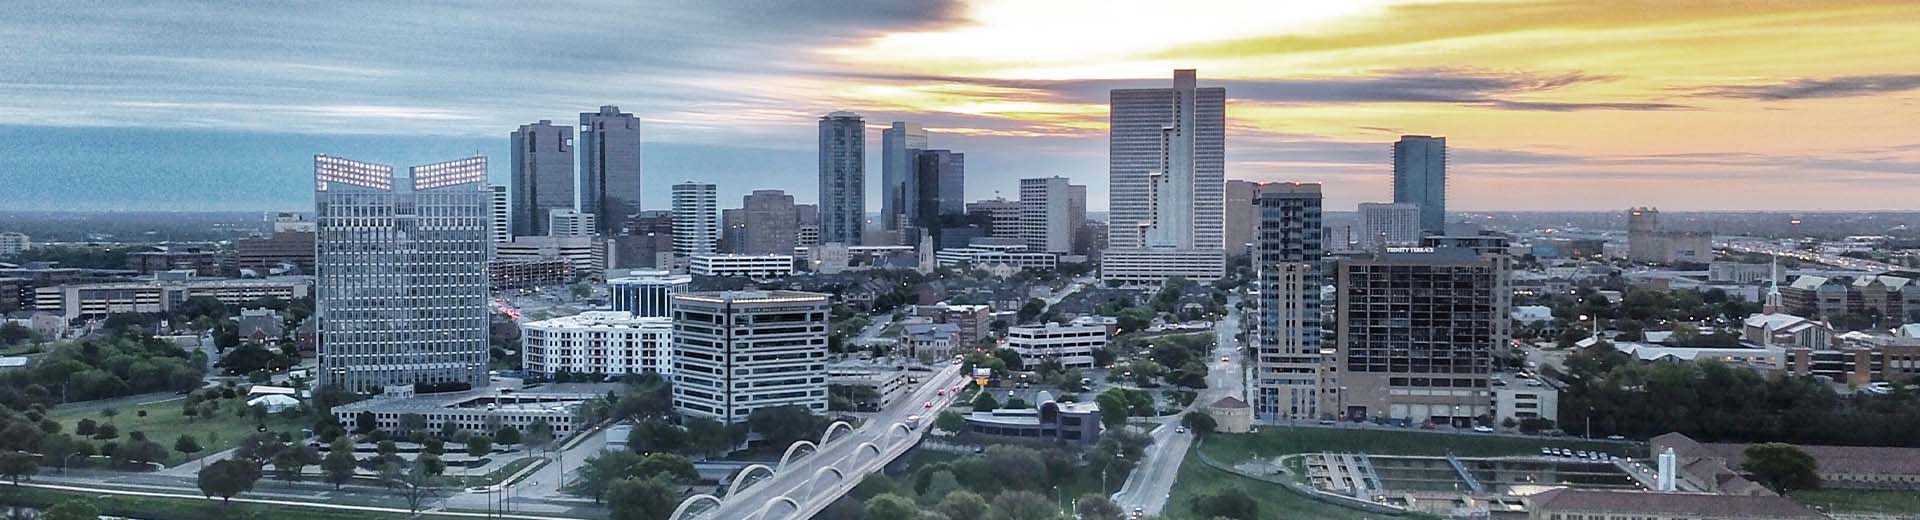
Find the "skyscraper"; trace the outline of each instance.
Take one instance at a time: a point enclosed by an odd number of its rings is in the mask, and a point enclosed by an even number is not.
[[[599,112],[580,113],[579,184],[582,190],[579,211],[600,216],[596,233],[603,235],[617,234],[626,218],[641,211],[642,182],[640,153],[641,145],[640,121],[633,114],[620,112],[617,106],[601,106]]]
[[[1420,209],[1420,227],[1426,234],[1445,234],[1446,196],[1446,170],[1447,154],[1445,137],[1406,135],[1394,144],[1393,152],[1394,170],[1394,202],[1417,204]]]
[[[1263,186],[1258,200],[1261,218],[1256,264],[1260,291],[1257,306],[1256,337],[1253,402],[1255,417],[1263,420],[1312,419],[1318,415],[1321,346],[1320,299],[1323,255],[1321,186],[1316,183],[1274,183]]]
[[[535,123],[521,126],[511,134],[511,179],[513,202],[511,232],[516,236],[546,235],[546,217],[553,209],[574,209],[576,202],[573,156],[573,127],[553,125],[550,120],[542,120]]]
[[[818,184],[821,242],[861,245],[864,228],[865,211],[864,186],[864,122],[859,115],[851,112],[837,111],[820,118],[818,141]]]
[[[585,213],[569,209],[557,209],[551,211],[547,216],[549,235],[557,237],[591,237],[595,235],[598,228],[596,215],[592,213]]]
[[[316,316],[318,320],[319,384],[361,393],[386,386],[422,383],[460,383],[482,387],[488,383],[488,251],[491,191],[485,187],[486,158],[474,157],[410,168],[411,182],[396,189],[392,167],[317,154],[315,158],[316,248]]]
[[[943,228],[959,222],[958,217],[964,215],[965,203],[963,199],[965,162],[964,154],[947,150],[922,150],[916,152],[913,173],[909,186],[913,191],[907,199],[907,212],[912,226],[922,229],[935,236],[937,243]]]
[[[1422,227],[1420,206],[1408,203],[1361,203],[1358,207],[1360,220],[1359,229],[1359,250],[1370,251],[1389,246],[1408,246],[1417,244],[1420,240]]]
[[[490,221],[490,242],[497,244],[509,243],[512,239],[510,193],[507,185],[487,185],[490,195],[491,216]]]
[[[1087,187],[1083,185],[1070,185],[1068,187],[1069,200],[1068,205],[1068,221],[1070,240],[1069,239],[1070,248],[1069,253],[1083,254],[1086,246],[1084,233],[1086,221]]]
[[[717,202],[717,185],[689,180],[672,186],[673,234],[674,253],[681,256],[716,254],[721,231],[719,210]]]
[[[906,208],[907,199],[912,194],[913,171],[918,151],[926,149],[928,145],[928,137],[924,129],[918,123],[893,122],[891,128],[883,130],[883,187],[881,219],[884,230],[896,230],[903,222],[912,219]]]
[[[1072,187],[1064,177],[1052,177],[1021,179],[1020,184],[1020,194],[1022,238],[1030,251],[1067,254],[1072,252],[1072,240],[1075,227],[1072,218]]]
[[[739,252],[751,255],[782,254],[794,254],[799,224],[799,216],[792,196],[780,190],[756,190],[743,198],[746,226],[744,242]]]
[[[1230,255],[1236,256],[1248,254],[1257,234],[1260,223],[1260,213],[1258,209],[1259,183],[1238,179],[1225,181],[1224,198],[1224,244]]]
[[[1225,88],[1197,88],[1195,70],[1175,70],[1173,88],[1111,90],[1110,139],[1110,244],[1112,248],[1164,247],[1182,249],[1223,249],[1223,202],[1225,123]]]

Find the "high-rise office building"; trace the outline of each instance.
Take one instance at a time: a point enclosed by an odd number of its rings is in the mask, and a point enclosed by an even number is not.
[[[1021,239],[1024,235],[1022,208],[1020,201],[998,198],[967,203],[964,211],[969,217],[986,221],[989,227],[989,236],[996,238],[1004,238]]]
[[[1357,206],[1360,220],[1359,229],[1359,249],[1363,251],[1372,251],[1380,248],[1394,246],[1408,246],[1418,244],[1422,235],[1421,206],[1409,203],[1362,203]]]
[[[490,195],[491,220],[490,225],[490,242],[496,244],[511,242],[512,238],[511,204],[508,186],[502,185],[487,185]]]
[[[1021,179],[1020,184],[1020,198],[1022,221],[1022,237],[1029,251],[1065,254],[1071,253],[1074,224],[1072,220],[1072,188],[1065,177],[1052,177]]]
[[[1173,88],[1111,90],[1110,137],[1110,248],[1160,247],[1182,249],[1224,249],[1223,204],[1226,89],[1197,87],[1195,70],[1175,70]]]
[[[318,322],[319,384],[361,393],[392,385],[459,383],[482,387],[488,384],[488,252],[491,191],[484,187],[487,169],[484,156],[412,167],[410,183],[396,187],[391,166],[320,155],[315,157],[316,245],[316,317]]]
[[[573,159],[573,127],[554,124],[547,119],[521,126],[511,134],[511,190],[513,198],[511,231],[514,236],[531,236],[547,234],[545,217],[554,209],[575,209],[576,199]]]
[[[911,226],[924,230],[935,238],[936,243],[940,243],[948,228],[966,227],[959,217],[964,215],[965,204],[963,199],[965,162],[964,154],[947,150],[923,150],[916,153],[914,172],[910,187],[913,191],[906,204]]]
[[[595,233],[610,236],[618,233],[625,218],[641,211],[642,182],[641,169],[641,132],[639,119],[632,114],[620,112],[617,106],[607,105],[594,112],[580,113],[579,182],[581,193],[579,211],[601,216]]]
[[[716,254],[721,231],[719,210],[717,200],[717,185],[689,180],[672,186],[673,236],[674,252],[681,256]]]
[[[1494,354],[1508,342],[1509,313],[1500,295],[1511,291],[1506,274],[1493,254],[1480,254],[1469,248],[1442,247],[1390,248],[1374,254],[1339,259],[1334,277],[1337,299],[1338,391],[1325,399],[1337,414],[1349,418],[1398,419],[1418,423],[1430,421],[1464,427],[1471,425],[1474,418],[1491,412],[1490,376],[1495,367]]]
[[[818,126],[818,186],[821,242],[861,245],[865,219],[864,178],[864,120],[853,112],[837,111],[820,118]]]
[[[720,210],[720,220],[721,232],[716,251],[726,253],[740,253],[744,249],[747,236],[747,223],[746,212],[744,208],[728,208]]]
[[[829,295],[790,291],[736,291],[676,294],[673,298],[673,371],[677,375],[673,390],[673,405],[682,415],[713,419],[725,423],[742,423],[756,409],[784,406],[799,406],[817,414],[826,412],[828,404],[826,363],[828,354]]]
[[[1086,185],[1068,185],[1068,192],[1069,199],[1068,208],[1069,243],[1070,247],[1068,253],[1083,254],[1086,246],[1084,233],[1086,224],[1087,190]]]
[[[1261,217],[1257,251],[1258,289],[1255,357],[1252,362],[1254,373],[1254,415],[1261,420],[1312,419],[1319,414],[1321,350],[1322,344],[1320,302],[1323,255],[1321,186],[1316,183],[1274,183],[1263,186],[1258,200]]]
[[[912,196],[913,174],[917,153],[928,147],[928,135],[918,123],[893,122],[891,128],[883,130],[882,173],[882,203],[881,220],[884,230],[895,230],[912,218],[907,209],[907,199]]]
[[[794,197],[780,190],[756,190],[743,197],[743,208],[745,215],[745,235],[742,247],[736,252],[751,255],[794,254],[799,226],[799,216],[794,203]]]
[[[557,209],[549,212],[547,217],[549,236],[560,237],[589,237],[594,236],[599,228],[596,215],[592,213],[585,213],[571,209]]]
[[[1394,202],[1416,204],[1420,209],[1420,227],[1425,234],[1445,234],[1447,166],[1446,141],[1444,137],[1405,135],[1393,145],[1393,186]]]
[[[1227,180],[1224,186],[1224,244],[1230,255],[1235,256],[1248,254],[1253,247],[1261,221],[1258,199],[1260,191],[1260,184],[1243,180]]]

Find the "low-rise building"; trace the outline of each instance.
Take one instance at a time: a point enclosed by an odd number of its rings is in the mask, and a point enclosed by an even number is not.
[[[665,317],[638,317],[625,311],[589,311],[577,315],[521,324],[521,367],[528,373],[550,378],[560,373],[610,375],[650,373],[671,374],[673,321]]]
[[[1107,347],[1108,333],[1106,327],[1094,325],[1064,325],[1049,323],[1041,326],[1028,326],[1008,327],[1006,347],[1020,353],[1024,366],[1029,370],[1047,360],[1053,360],[1063,368],[1093,368],[1093,351]]]
[[[1494,410],[1493,420],[1497,424],[1511,419],[1517,422],[1532,419],[1558,420],[1557,404],[1558,400],[1558,390],[1549,384],[1532,379],[1503,379],[1495,381],[1492,387]]]
[[[1732,495],[1693,493],[1662,493],[1571,488],[1560,488],[1529,496],[1525,499],[1531,520],[1802,520],[1825,519],[1829,517],[1785,497]]]
[[[282,337],[285,328],[284,319],[277,311],[265,308],[259,309],[242,309],[241,314],[237,319],[238,336],[242,341],[260,345],[266,345]]]
[[[662,270],[634,270],[623,276],[609,279],[608,283],[612,310],[632,313],[640,317],[670,317],[672,296],[687,291],[692,279],[690,275],[678,275]]]
[[[598,276],[602,273],[606,264],[606,242],[589,236],[515,236],[511,242],[495,245],[494,260],[502,262],[524,262],[559,259],[568,260],[576,275]]]
[[[238,239],[234,241],[235,255],[235,268],[245,270],[250,270],[262,275],[299,274],[314,274],[316,232],[309,230],[276,232],[269,236]]]
[[[914,307],[913,312],[915,316],[931,318],[935,323],[946,323],[955,325],[958,330],[957,345],[974,345],[991,333],[991,324],[993,320],[991,305],[957,305],[942,302],[934,305],[919,305]]]
[[[1815,460],[1817,473],[1823,487],[1863,489],[1920,490],[1920,448],[1795,445]],[[1772,494],[1763,488],[1756,491],[1747,488],[1731,489],[1715,483],[1729,480],[1728,473],[1743,479],[1738,470],[1744,463],[1745,450],[1752,444],[1740,443],[1700,443],[1680,433],[1667,433],[1649,440],[1653,453],[1661,453],[1672,448],[1679,460],[1679,478],[1704,491],[1723,493],[1749,492],[1756,494]],[[1707,467],[1714,471],[1701,471]]]
[[[564,439],[583,427],[578,411],[581,404],[603,396],[608,389],[588,385],[576,391],[553,390],[531,391],[509,391],[505,389],[487,389],[442,393],[409,395],[405,386],[395,388],[399,392],[388,392],[392,397],[376,398],[332,407],[332,414],[342,424],[357,424],[358,416],[363,412],[371,414],[378,428],[392,432],[400,427],[402,416],[419,415],[424,418],[426,431],[437,431],[450,428],[456,430],[486,432],[509,426],[523,432],[536,421],[543,421],[550,425],[556,439]]]
[[[193,271],[197,276],[216,277],[223,273],[222,256],[218,252],[196,245],[168,245],[154,247],[153,250],[128,253],[127,258],[127,268],[134,270],[143,275],[149,275],[169,271]]]
[[[902,326],[901,345],[907,348],[909,356],[917,359],[928,360],[940,359],[953,356],[958,351],[969,345],[959,340],[960,331],[957,325],[946,323],[907,323]]]
[[[56,313],[66,320],[103,318],[114,313],[154,313],[170,311],[174,306],[193,298],[208,297],[229,305],[239,305],[267,298],[291,300],[309,297],[312,291],[314,278],[307,276],[291,276],[254,279],[200,278],[187,271],[175,271],[156,274],[154,278],[139,281],[43,286],[35,290],[35,310]]]
[[[770,278],[790,276],[794,273],[793,255],[755,255],[717,254],[715,255],[695,255],[690,258],[688,272],[698,276]]]
[[[1208,412],[1216,421],[1215,431],[1222,433],[1247,433],[1251,430],[1252,418],[1252,410],[1250,405],[1239,398],[1228,396],[1220,399],[1209,405]]]
[[[29,236],[25,234],[17,232],[0,232],[0,258],[11,257],[32,249],[32,242]]]
[[[833,366],[828,368],[828,381],[830,385],[864,388],[872,391],[875,396],[874,402],[868,403],[880,409],[885,409],[906,395],[911,386],[907,372],[900,370],[869,366]]]
[[[1051,253],[992,249],[980,247],[956,247],[938,250],[935,254],[936,264],[941,267],[957,267],[965,265],[1001,276],[1024,270],[1051,270],[1056,268],[1058,263],[1058,255]]]
[[[562,285],[572,282],[576,275],[573,261],[563,258],[550,258],[548,259],[516,260],[494,260],[488,263],[489,284],[492,290],[522,289],[526,288]]]
[[[969,413],[965,418],[968,429],[976,434],[1070,442],[1089,447],[1097,442],[1102,428],[1098,405],[1094,403],[1060,403],[1055,401],[1049,393],[1042,391],[1036,399],[1041,402],[1034,408],[1006,409]]]

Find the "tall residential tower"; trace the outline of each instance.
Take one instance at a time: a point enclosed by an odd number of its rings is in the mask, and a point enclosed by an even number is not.
[[[820,118],[818,128],[818,195],[821,243],[861,244],[865,218],[864,179],[864,121],[857,113],[837,111]]]
[[[1318,183],[1273,183],[1262,186],[1259,197],[1260,225],[1256,260],[1259,294],[1257,302],[1256,343],[1251,363],[1254,373],[1253,401],[1255,417],[1262,420],[1313,419],[1319,414],[1321,343],[1320,299],[1323,255],[1322,190]]]
[[[717,188],[715,184],[689,180],[672,186],[672,197],[673,247],[676,254],[681,256],[708,255],[716,253],[721,231],[719,210],[717,200]]]
[[[884,230],[897,230],[902,223],[912,218],[907,209],[907,199],[912,196],[912,179],[917,153],[928,147],[928,135],[919,123],[893,122],[891,128],[883,130],[882,170],[882,199],[881,222]]]
[[[1423,233],[1436,235],[1445,234],[1447,153],[1445,137],[1406,135],[1393,145],[1393,194],[1395,203],[1410,203],[1420,206],[1420,226]]]

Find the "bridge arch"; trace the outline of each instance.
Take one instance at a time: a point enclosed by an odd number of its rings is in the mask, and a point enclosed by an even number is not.
[[[743,468],[735,476],[730,483],[727,489],[727,495],[730,497],[737,495],[742,491],[742,487],[750,476],[757,470],[764,472],[768,476],[772,476],[776,472],[771,468],[762,464],[752,464]]]
[[[852,425],[845,421],[835,421],[829,425],[823,433],[819,445],[823,446],[829,444],[832,440],[835,431],[850,432],[854,429]]]
[[[803,447],[809,448],[806,456],[819,452],[819,446],[810,441],[803,440],[799,440],[790,445],[781,458],[776,469],[778,471],[784,471],[789,463],[797,459],[795,457],[796,451]]]
[[[800,511],[800,503],[784,495],[769,499],[767,503],[761,507],[757,514],[752,517],[759,520],[772,520],[773,506],[783,502],[795,512]]]
[[[821,468],[815,472],[810,482],[810,490],[807,496],[810,499],[821,491],[822,477],[831,473],[834,478],[832,482],[826,485],[830,486],[839,484],[846,479],[846,475],[836,467],[830,465]]]
[[[692,506],[698,503],[706,502],[712,504],[711,508],[721,506],[722,502],[719,498],[709,494],[698,494],[687,498],[678,506],[668,518],[668,520],[682,520],[693,517],[689,511]]]
[[[871,442],[865,442],[856,447],[857,451],[862,454],[873,457],[879,457],[885,452],[881,447]]]

